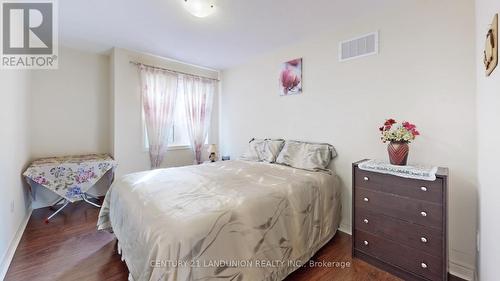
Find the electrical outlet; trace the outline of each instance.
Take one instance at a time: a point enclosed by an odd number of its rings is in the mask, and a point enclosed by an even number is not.
[[[14,206],[15,208],[14,201],[15,200],[12,200],[10,206],[10,210],[12,214],[14,211]]]

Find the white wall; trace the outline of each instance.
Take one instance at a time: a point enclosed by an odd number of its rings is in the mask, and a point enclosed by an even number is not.
[[[2,199],[0,206],[1,227],[0,228],[0,278],[2,280],[10,261],[14,253],[17,242],[16,240],[19,239],[29,214],[30,201],[27,191],[27,187],[22,179],[21,174],[28,163],[30,154],[29,141],[30,132],[29,127],[29,89],[29,85],[30,73],[26,71],[12,70],[0,70],[0,84],[3,88],[0,92],[0,103],[3,107],[0,111],[1,132],[0,143],[0,192]]]
[[[32,86],[33,90],[32,100],[32,118],[31,122],[33,143],[32,144],[33,157],[43,157],[59,155],[93,153],[104,153],[109,152],[110,124],[108,113],[109,107],[109,56],[84,52],[66,48],[60,48],[60,64],[57,70],[41,70],[33,71]]]
[[[150,169],[149,153],[144,150],[143,139],[143,128],[141,114],[140,81],[137,67],[129,62],[134,61],[184,72],[214,78],[218,78],[219,72],[164,58],[117,48],[114,48],[111,55],[112,66],[111,73],[112,73],[113,103],[113,118],[114,122],[113,141],[113,154],[119,165],[117,169],[118,176],[128,173]],[[172,150],[167,153],[162,167],[166,167],[188,165],[192,164],[194,158],[190,149],[182,149],[178,150]],[[209,143],[218,143],[218,94],[216,94],[212,119],[212,129],[209,135]]]
[[[343,182],[343,217],[341,228],[349,232],[351,228],[351,163],[364,158],[387,158],[386,146],[380,142],[378,128],[385,119],[391,117],[401,120],[408,120],[417,124],[422,134],[411,146],[410,161],[450,167],[449,198],[449,220],[450,266],[453,273],[469,278],[474,274],[475,258],[477,179],[476,164],[476,107],[475,89],[474,2],[467,0],[421,1],[402,1],[381,13],[375,13],[370,17],[354,20],[323,35],[257,58],[246,64],[222,71],[221,116],[221,146],[223,153],[235,158],[241,154],[251,137],[275,137],[332,143],[335,147],[339,156],[334,160],[335,169]],[[380,29],[380,54],[342,63],[337,58],[339,41]],[[278,93],[278,75],[281,62],[303,56],[303,95],[280,97]]]
[[[475,56],[477,64],[477,86],[478,140],[478,164],[480,220],[480,229],[479,276],[481,281],[493,281],[498,280],[498,262],[500,258],[500,227],[499,223],[500,209],[500,179],[499,174],[495,167],[500,157],[500,134],[498,130],[500,117],[500,65],[489,77],[485,77],[484,67],[482,63],[482,55],[484,48],[486,33],[495,13],[500,13],[500,2],[496,0],[476,0],[476,40],[477,46]]]
[[[73,155],[93,153],[111,153],[111,126],[109,109],[110,105],[110,95],[109,56],[79,51],[67,48],[59,48],[59,68],[55,70],[37,70],[33,71],[31,83],[32,88],[30,129],[31,133],[31,158],[66,155]],[[33,204],[34,208],[44,207],[56,200],[58,196],[40,187],[37,191],[37,197]],[[104,186],[100,186],[97,190],[89,191],[97,195],[104,195],[105,191]]]

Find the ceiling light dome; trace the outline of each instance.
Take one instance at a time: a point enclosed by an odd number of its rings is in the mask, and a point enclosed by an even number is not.
[[[202,18],[210,15],[215,12],[215,5],[214,0],[184,0],[184,6],[186,10],[194,16]]]

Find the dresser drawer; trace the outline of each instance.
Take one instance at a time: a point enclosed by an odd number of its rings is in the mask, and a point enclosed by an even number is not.
[[[426,226],[434,227],[442,230],[443,224],[443,207],[440,205],[424,201],[416,200],[387,193],[385,193],[369,190],[362,188],[355,189],[355,202],[356,208],[361,208],[366,209],[392,217]]]
[[[380,191],[408,197],[426,201],[442,204],[443,196],[442,183],[442,179],[438,178],[434,181],[427,181],[410,179],[389,175],[365,171],[355,168],[355,187],[368,188],[368,189]]]
[[[442,257],[443,253],[443,248],[442,231],[437,229],[427,227],[407,222],[369,211],[362,208],[357,208],[355,215],[355,229],[359,230],[379,236],[413,248],[438,257]]]
[[[442,259],[433,256],[406,246],[397,243],[362,231],[356,230],[355,233],[355,242],[354,247],[358,250],[387,263],[407,269],[407,270],[430,280],[442,280],[444,274],[443,269]]]

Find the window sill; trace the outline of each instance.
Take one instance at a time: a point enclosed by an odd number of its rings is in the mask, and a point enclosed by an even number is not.
[[[170,146],[166,149],[170,151],[171,150],[189,150],[192,148],[188,145],[179,145],[175,146]]]
[[[188,145],[179,145],[175,146],[169,146],[167,149],[167,151],[185,150],[189,150],[192,148]],[[146,146],[143,150],[145,152],[149,152],[149,150]]]

